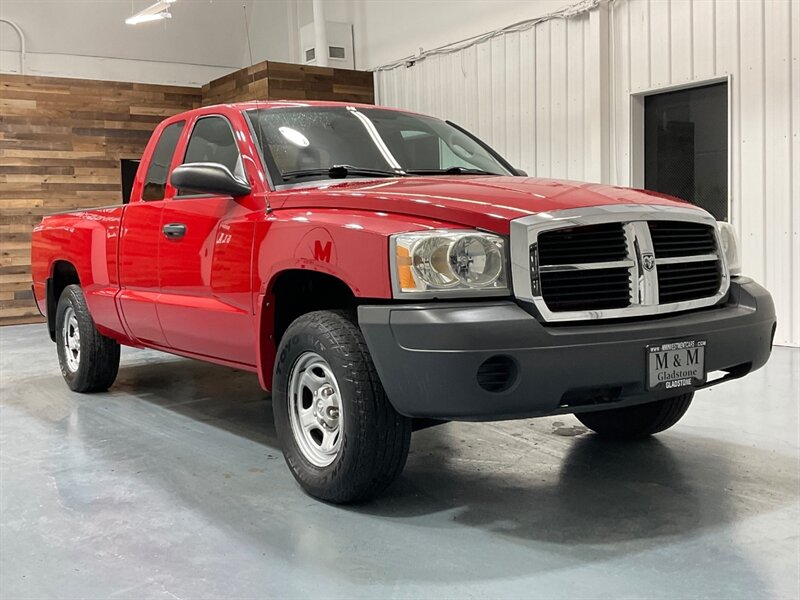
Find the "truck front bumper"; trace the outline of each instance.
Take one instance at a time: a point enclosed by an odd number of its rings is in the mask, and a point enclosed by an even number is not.
[[[498,420],[607,409],[652,401],[692,389],[647,391],[646,346],[673,341],[706,340],[705,364],[709,382],[694,387],[698,389],[713,384],[714,372],[721,372],[725,379],[739,377],[764,365],[770,356],[776,321],[772,298],[764,288],[746,278],[733,278],[726,304],[699,311],[647,320],[606,322],[597,321],[566,325],[543,325],[516,303],[508,301],[399,305],[368,305],[359,307],[359,323],[389,399],[398,412],[411,417],[456,420]]]

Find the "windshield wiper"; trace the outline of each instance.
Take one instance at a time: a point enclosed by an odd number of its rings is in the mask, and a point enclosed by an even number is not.
[[[453,166],[445,169],[410,169],[405,171],[406,173],[414,175],[455,175],[468,174],[491,175],[498,176],[502,174],[487,171],[475,168],[469,168],[457,166]]]
[[[385,170],[355,167],[350,165],[335,165],[329,168],[307,169],[283,172],[282,176],[284,180],[322,175],[326,175],[332,179],[341,179],[351,176],[399,177],[406,174],[402,171]]]

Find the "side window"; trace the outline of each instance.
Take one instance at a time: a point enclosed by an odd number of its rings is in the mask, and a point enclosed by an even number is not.
[[[198,120],[191,134],[183,164],[199,162],[212,162],[221,164],[227,167],[235,177],[245,180],[245,175],[241,159],[230,124],[225,118],[216,116],[202,118]]]
[[[151,157],[142,192],[142,200],[146,201],[163,200],[167,179],[171,162],[182,130],[186,121],[180,121],[171,124],[164,129],[158,141]]]

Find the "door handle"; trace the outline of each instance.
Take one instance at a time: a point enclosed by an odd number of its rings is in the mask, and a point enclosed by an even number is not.
[[[170,239],[179,239],[183,237],[186,233],[186,225],[181,223],[171,223],[163,226],[162,231],[165,236]]]

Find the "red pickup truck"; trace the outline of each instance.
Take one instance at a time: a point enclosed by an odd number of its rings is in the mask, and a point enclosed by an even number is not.
[[[455,124],[426,116],[365,105],[311,102],[253,102],[203,108],[171,117],[159,125],[146,148],[128,204],[45,217],[33,232],[32,267],[34,295],[56,345],[62,373],[72,391],[104,391],[115,381],[121,344],[155,349],[254,372],[272,396],[275,424],[288,466],[306,492],[332,502],[352,502],[378,493],[396,478],[405,464],[412,429],[441,421],[508,419],[570,413],[603,437],[639,439],[676,424],[690,404],[694,390],[743,375],[766,364],[777,320],[769,292],[740,274],[735,235],[706,212],[680,200],[640,190],[527,177],[482,141]]]

